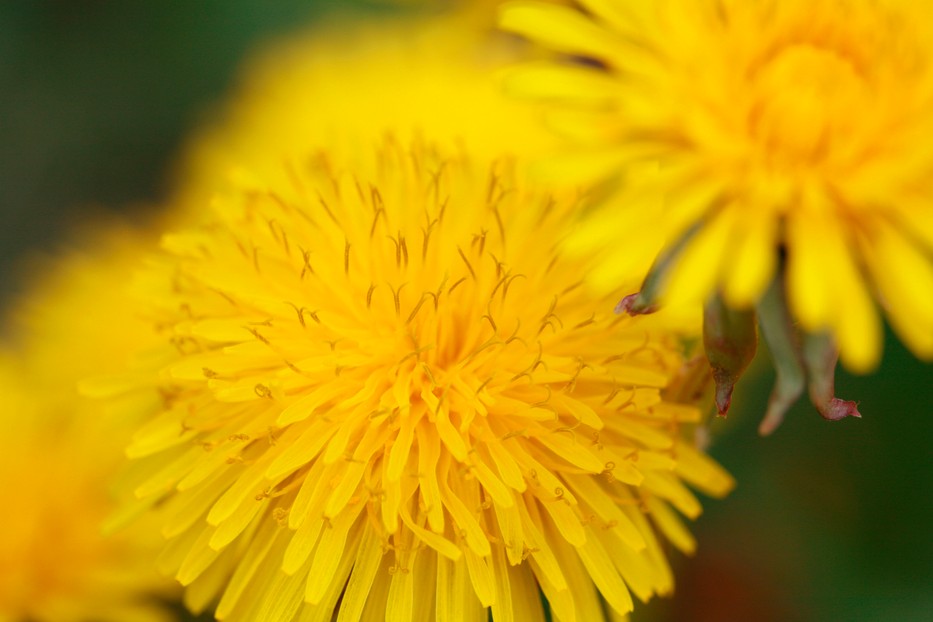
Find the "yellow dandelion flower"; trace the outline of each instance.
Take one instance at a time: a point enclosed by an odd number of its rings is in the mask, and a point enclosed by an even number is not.
[[[141,335],[154,332],[149,324],[137,324],[133,317],[119,313],[117,281],[128,276],[139,238],[124,228],[107,226],[106,230],[87,234],[86,242],[58,259],[40,264],[48,272],[38,277],[34,266],[30,292],[15,304],[7,323],[8,342],[0,356],[0,486],[8,492],[12,503],[0,530],[0,620],[48,622],[164,622],[171,618],[159,601],[173,595],[171,582],[160,576],[152,560],[162,542],[157,531],[144,522],[109,538],[102,533],[103,523],[117,507],[107,482],[117,475],[124,458],[123,450],[136,423],[102,413],[100,405],[78,395],[76,380],[92,371],[124,369],[122,354],[147,342]],[[108,323],[100,322],[101,313],[108,313]]]
[[[564,103],[553,122],[587,146],[548,167],[571,177],[579,173],[595,178],[618,176],[622,190],[581,233],[576,245],[613,237],[622,254],[661,255],[645,285],[653,290],[623,305],[640,311],[652,297],[671,302],[703,299],[718,291],[731,308],[744,309],[761,302],[775,275],[783,282],[773,297],[782,308],[785,295],[792,319],[808,334],[830,334],[837,342],[842,362],[857,372],[869,371],[878,361],[882,334],[875,307],[881,306],[897,333],[918,356],[933,357],[933,189],[929,181],[933,152],[928,139],[933,133],[933,12],[929,3],[892,0],[857,2],[838,0],[802,1],[690,0],[684,1],[580,0],[579,9],[525,1],[507,3],[501,11],[501,24],[574,58],[520,68],[507,83],[517,93]],[[801,352],[792,350],[778,368],[799,377]],[[800,381],[786,381],[783,399],[803,389]],[[764,334],[787,333],[783,316],[778,326]],[[613,279],[611,261],[602,276]]]
[[[663,317],[619,317],[591,297],[582,279],[598,257],[567,259],[556,247],[573,213],[573,200],[527,190],[507,159],[490,166],[461,152],[388,141],[365,157],[337,158],[323,152],[285,165],[291,182],[270,186],[260,178],[216,199],[210,222],[164,237],[164,251],[139,277],[136,289],[149,318],[164,334],[165,346],[149,356],[164,405],[137,434],[127,453],[136,460],[138,504],[158,506],[168,543],[160,561],[187,587],[187,603],[198,610],[215,602],[217,619],[257,621],[391,619],[487,620],[542,620],[541,590],[559,620],[602,620],[604,600],[616,613],[673,587],[659,533],[684,552],[695,546],[677,514],[695,517],[701,508],[685,483],[717,496],[728,492],[733,480],[686,439],[700,412],[665,391],[683,365],[680,344]],[[119,393],[122,379],[87,381],[85,391],[103,397]]]

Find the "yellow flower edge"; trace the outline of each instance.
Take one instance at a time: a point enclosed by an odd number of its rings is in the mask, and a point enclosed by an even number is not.
[[[600,620],[604,601],[619,615],[632,609],[632,601],[670,592],[673,584],[663,540],[688,553],[696,545],[678,516],[697,517],[701,507],[685,483],[718,497],[732,489],[733,480],[689,441],[701,411],[677,398],[684,362],[682,345],[665,316],[631,318],[612,314],[610,300],[593,300],[583,278],[599,256],[570,258],[559,251],[561,237],[575,214],[573,198],[535,192],[526,185],[512,160],[471,159],[456,148],[390,140],[353,158],[330,157],[326,151],[288,163],[290,182],[269,184],[260,176],[215,199],[213,215],[203,225],[164,236],[164,250],[136,280],[140,309],[162,333],[164,345],[143,358],[153,361],[149,388],[132,389],[132,379],[106,378],[84,383],[84,391],[105,400],[154,387],[165,403],[152,411],[128,450],[137,476],[136,505],[157,508],[168,543],[159,563],[187,587],[186,601],[196,611],[214,604],[221,620],[427,619],[485,620],[490,608],[496,620],[544,620],[539,588],[560,620]]]
[[[158,247],[160,222],[146,215],[137,216],[132,224],[128,219],[89,213],[84,216],[85,222],[67,233],[65,241],[50,251],[33,253],[22,259],[16,270],[22,293],[9,302],[4,313],[5,338],[18,360],[21,373],[29,377],[33,387],[42,386],[40,393],[47,400],[57,396],[66,407],[77,394],[74,385],[88,376],[114,373],[132,366],[135,354],[158,337],[151,324],[138,317],[126,294],[141,260]],[[120,424],[130,428],[138,423],[115,417],[101,425]],[[101,317],[108,317],[107,323],[101,323]]]
[[[779,269],[784,271],[790,307],[797,322],[810,333],[830,332],[837,340],[843,364],[858,373],[870,370],[880,357],[881,331],[876,306],[880,306],[903,341],[921,358],[933,358],[933,193],[929,179],[933,150],[927,138],[933,131],[933,13],[927,4],[897,0],[857,3],[838,0],[771,2],[692,0],[686,2],[582,0],[580,10],[534,1],[508,2],[501,9],[502,27],[525,35],[558,52],[598,61],[587,65],[567,60],[529,64],[506,80],[513,93],[549,102],[554,108],[552,124],[579,145],[578,151],[557,158],[545,168],[570,179],[620,177],[623,190],[582,230],[572,247],[601,244],[611,235],[623,251],[675,245],[692,227],[696,229],[668,278],[663,294],[668,301],[697,300],[719,290],[730,305],[743,309],[757,302]],[[658,231],[655,240],[632,239],[630,222],[653,221]],[[611,261],[602,272],[608,282],[613,278]]]
[[[12,303],[5,322],[5,340],[0,359],[0,485],[13,494],[13,506],[5,513],[0,538],[0,620],[48,622],[168,622],[172,618],[161,601],[177,595],[172,582],[157,571],[154,562],[162,541],[152,522],[143,520],[116,534],[104,535],[103,525],[118,507],[111,488],[124,460],[124,449],[137,422],[123,416],[139,409],[115,401],[109,409],[79,394],[75,383],[86,374],[126,370],[128,352],[149,343],[142,335],[155,333],[149,324],[135,324],[122,286],[127,285],[132,265],[139,261],[142,236],[123,224],[98,222],[83,229],[55,257],[36,260],[24,272],[27,291]]]
[[[172,618],[157,599],[171,595],[171,583],[157,572],[153,563],[159,534],[148,534],[138,525],[116,536],[107,537],[101,533],[102,524],[116,507],[109,495],[105,481],[114,476],[122,451],[109,439],[85,434],[77,424],[22,423],[21,418],[36,415],[35,394],[10,397],[29,382],[15,373],[1,373],[3,418],[0,422],[0,485],[15,493],[15,506],[6,514],[0,540],[0,620],[48,622],[84,622],[91,619],[106,622],[167,622]]]

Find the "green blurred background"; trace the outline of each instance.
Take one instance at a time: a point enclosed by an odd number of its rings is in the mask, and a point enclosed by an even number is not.
[[[757,375],[741,383],[731,419],[713,421],[713,453],[738,479],[738,489],[725,501],[708,501],[706,515],[694,526],[701,550],[690,560],[672,552],[678,575],[678,595],[637,609],[634,621],[760,622],[780,621],[933,621],[933,485],[933,454],[927,446],[933,434],[933,368],[917,363],[889,334],[883,369],[868,378],[839,377],[838,394],[859,401],[864,419],[827,423],[805,405],[798,405],[773,437],[761,440],[754,431],[767,400],[771,377],[760,360]],[[385,3],[233,0],[139,2],[61,1],[0,3],[0,294],[10,296],[22,287],[15,268],[23,254],[50,247],[89,211],[144,210],[167,197],[172,162],[185,136],[213,111],[233,83],[238,65],[251,48],[339,9],[357,11],[362,19],[377,19],[388,10]]]

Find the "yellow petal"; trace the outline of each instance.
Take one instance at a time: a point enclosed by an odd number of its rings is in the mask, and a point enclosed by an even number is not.
[[[620,95],[621,83],[605,72],[579,65],[540,62],[526,65],[507,71],[503,76],[503,83],[507,92],[513,95],[538,99],[552,99],[594,105],[605,105]]]
[[[732,238],[734,244],[728,263],[724,266],[723,285],[723,295],[728,305],[735,308],[748,308],[756,303],[773,277],[778,250],[776,246],[776,235],[777,221],[771,213],[756,214],[751,212],[748,205],[737,205],[734,209],[745,211],[743,216],[736,225]]]
[[[391,578],[386,610],[386,620],[405,622],[412,620],[414,601],[414,586],[412,569],[405,569],[408,571],[399,571],[394,573]],[[412,557],[412,562],[419,553],[415,552]]]
[[[590,535],[584,545],[576,549],[585,568],[595,584],[612,609],[622,614],[632,611],[634,606],[629,591],[619,575],[609,556],[596,537]]]
[[[787,258],[787,286],[789,302],[796,318],[800,321],[803,327],[810,332],[817,332],[827,327],[830,321],[831,311],[830,282],[832,278],[828,272],[832,251],[823,243],[827,227],[801,214],[790,214],[787,220],[788,253]]]
[[[906,239],[890,226],[881,225],[876,229],[874,238],[862,247],[866,257],[866,264],[872,272],[874,282],[879,291],[894,330],[916,355],[928,359],[933,357],[933,264],[927,255],[921,252],[911,241]]]
[[[681,252],[670,272],[662,294],[662,300],[671,306],[702,303],[713,290],[719,276],[722,264],[730,245],[733,222],[735,217],[734,210],[725,210],[704,225],[687,244],[686,248]]]
[[[687,554],[692,554],[696,549],[696,540],[668,504],[655,497],[651,497],[646,502],[657,526],[667,539],[679,550]]]
[[[683,479],[706,494],[718,497],[726,496],[735,486],[735,479],[712,459],[685,442],[677,442],[675,452],[676,456],[677,472]]]
[[[614,57],[624,50],[620,45],[620,39],[608,31],[598,26],[579,12],[566,7],[536,2],[517,1],[504,3],[499,10],[499,24],[502,29],[517,33],[545,44],[561,52],[600,58]]]
[[[632,156],[621,149],[611,148],[600,150],[583,152],[567,153],[550,157],[544,160],[534,162],[531,166],[531,171],[535,178],[545,183],[568,186],[589,184],[612,176],[618,173],[626,163],[632,160]]]
[[[881,324],[865,280],[855,263],[851,250],[841,243],[841,236],[836,235],[840,242],[830,244],[839,250],[833,255],[834,262],[826,267],[833,280],[834,319],[833,328],[839,349],[841,362],[854,373],[869,373],[877,364],[881,354],[882,336]]]

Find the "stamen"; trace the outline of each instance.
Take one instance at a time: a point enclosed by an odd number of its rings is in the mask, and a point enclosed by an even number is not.
[[[310,259],[311,251],[301,249],[302,254],[303,258],[303,265],[302,270],[300,275],[300,279],[303,280],[306,274],[314,274],[314,270],[310,263]]]
[[[448,295],[450,295],[454,290],[457,287],[466,280],[466,277],[462,277],[462,278],[455,282],[448,290]]]
[[[457,250],[461,258],[466,265],[470,273],[474,280],[476,279],[476,275],[474,269],[462,250],[458,244]]]
[[[386,238],[392,241],[395,247],[395,255],[397,268],[401,268],[401,249],[399,241],[395,237],[387,235]]]
[[[340,223],[332,211],[323,197],[320,193],[317,194],[319,203],[323,208],[334,224],[339,227]],[[336,180],[334,180],[335,189],[337,186]]]
[[[267,345],[271,345],[267,338],[262,335],[256,328],[249,326],[243,327],[250,332],[256,339]]]
[[[483,228],[479,234],[474,234],[471,241],[471,247],[479,246],[478,253],[480,256],[484,252],[486,240],[487,230],[484,229]]]
[[[428,249],[429,241],[434,228],[439,222],[437,219],[433,219],[426,228],[422,227],[423,236],[422,255],[422,261],[425,261]]]
[[[410,324],[422,306],[426,298],[430,296],[434,297],[434,292],[424,292],[416,305],[406,320],[406,324]]]
[[[577,324],[573,327],[574,330],[582,328],[590,325],[595,323],[595,312],[593,312],[588,319],[584,320],[584,321]]]
[[[390,284],[389,285],[390,290],[392,291],[395,309],[396,316],[399,317],[400,315],[400,293],[407,283],[402,283],[397,290]]]
[[[386,217],[385,209],[381,207],[375,211],[371,227],[369,236],[371,241],[374,236],[380,217],[381,215],[384,221]]]
[[[399,232],[398,235],[399,244],[401,249],[403,263],[407,268],[409,261],[409,257],[406,240],[405,239],[401,232]]]

